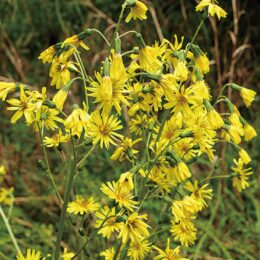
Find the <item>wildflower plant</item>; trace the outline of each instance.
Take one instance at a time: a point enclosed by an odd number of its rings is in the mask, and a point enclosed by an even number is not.
[[[11,124],[21,120],[40,136],[45,161],[38,161],[46,172],[60,202],[61,210],[55,247],[50,257],[54,259],[74,259],[81,254],[88,252],[88,245],[95,236],[103,237],[107,248],[97,254],[106,259],[168,259],[188,259],[181,255],[185,248],[195,245],[198,238],[196,220],[214,196],[210,183],[212,179],[231,178],[234,188],[240,192],[249,186],[248,180],[252,172],[249,164],[251,160],[247,152],[242,146],[242,141],[249,142],[256,134],[254,128],[243,118],[232,99],[225,95],[227,89],[231,88],[239,92],[246,106],[250,106],[256,94],[253,90],[231,83],[225,84],[216,97],[205,80],[210,70],[210,64],[206,53],[196,43],[197,35],[208,16],[216,16],[220,19],[226,17],[227,13],[213,0],[203,0],[196,6],[196,11],[202,12],[201,21],[191,41],[185,45],[184,37],[174,36],[174,42],[164,39],[151,45],[145,42],[140,32],[131,31],[120,34],[120,25],[133,19],[146,20],[148,8],[141,0],[126,0],[123,4],[117,25],[110,41],[99,30],[90,28],[48,48],[40,54],[39,58],[44,63],[50,64],[50,86],[39,90],[23,84],[0,82],[0,97],[7,105],[7,109],[13,112]],[[100,188],[100,196],[96,197],[79,194],[73,200],[72,192],[75,179],[85,178],[80,173],[85,166],[90,155],[108,149],[111,161],[128,165],[129,169],[118,177],[112,176],[113,180],[104,182]],[[65,225],[72,225],[70,218],[75,215],[84,222],[90,214],[95,219],[95,225],[88,227],[89,235],[83,235],[79,247],[72,253],[63,248],[64,254],[60,253]],[[226,175],[219,175],[214,169],[210,174],[194,173],[196,161],[202,158],[207,159],[214,167],[219,159],[219,148],[223,141],[227,143],[235,150],[234,165]],[[87,46],[88,38],[97,33],[102,37],[107,45],[106,57],[94,74],[89,75],[81,55],[83,51],[91,51],[91,46]],[[48,156],[49,147],[55,147],[63,155],[67,171],[65,188],[63,198],[56,186]],[[145,205],[147,201],[160,201],[162,208],[161,216],[168,212],[172,218],[164,221],[154,216]],[[78,81],[84,95],[79,97],[79,102],[75,105],[68,95]],[[17,246],[18,254],[17,259],[40,259],[40,253],[30,249],[25,257]],[[131,33],[136,43],[131,49],[122,51],[124,44],[124,37]],[[156,234],[163,232],[168,236],[167,241],[161,241]],[[9,202],[6,198],[0,192],[0,203]],[[220,103],[224,104],[225,111],[220,111]],[[13,92],[17,92],[18,96],[9,97]],[[63,146],[67,146],[66,152],[62,151]]]

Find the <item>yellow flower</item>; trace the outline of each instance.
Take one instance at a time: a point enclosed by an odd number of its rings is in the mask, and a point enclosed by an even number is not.
[[[71,252],[68,252],[67,248],[64,248],[64,252],[61,254],[61,258],[65,260],[71,260],[74,256],[75,254]]]
[[[247,164],[250,162],[251,162],[251,158],[250,157],[246,151],[247,150],[242,149],[244,148],[239,148],[238,153],[240,157],[246,165]]]
[[[242,129],[243,127],[243,126],[240,120],[239,116],[240,115],[235,112],[232,112],[230,116],[229,115],[229,120],[231,123],[233,125],[238,128]]]
[[[57,89],[59,89],[64,86],[65,86],[67,82],[71,79],[71,75],[70,70],[77,71],[77,69],[73,62],[69,61],[67,61],[63,54],[58,57],[56,57],[53,59],[49,75],[52,79],[51,83],[49,84],[52,86],[56,86]]]
[[[240,89],[240,94],[246,106],[246,107],[250,107],[250,106],[253,101],[256,94],[256,92],[250,89],[249,89],[242,87]]]
[[[110,76],[112,80],[114,86],[115,85],[123,85],[127,79],[127,75],[125,67],[123,63],[122,57],[121,54],[117,53],[116,53],[112,55],[112,59],[110,67]]]
[[[16,90],[16,84],[13,82],[8,82],[10,83],[4,82],[0,82],[0,99],[2,99],[2,101],[6,101],[5,100],[8,94]]]
[[[124,85],[122,82],[113,80],[113,78],[108,76],[102,78],[100,74],[101,73],[96,73],[96,77],[98,82],[92,81],[94,82],[91,82],[92,87],[87,88],[91,93],[87,95],[94,97],[95,99],[95,103],[99,103],[99,105],[98,109],[103,109],[103,113],[109,114],[113,106],[114,106],[118,114],[121,114],[122,105],[120,104],[122,103],[126,105],[130,105],[127,100],[124,96],[123,89],[124,89]],[[104,90],[109,92],[111,96],[108,99],[108,96],[104,94]]]
[[[33,249],[27,249],[27,251],[26,256],[23,256],[23,255],[20,251],[17,256],[16,255],[17,260],[44,260],[47,258],[43,257],[42,259],[41,254],[41,252],[40,251],[36,251]]]
[[[251,167],[247,168],[244,168],[245,164],[245,163],[242,158],[237,159],[239,160],[234,159],[233,162],[234,162],[234,166],[232,167],[231,168],[234,174],[236,174],[236,175],[232,180],[233,187],[234,187],[240,192],[248,187],[249,187],[249,183],[247,181],[249,175],[253,174],[252,169]]]
[[[24,90],[24,86],[22,84],[20,87],[20,100],[18,99],[11,99],[7,100],[7,103],[13,106],[7,108],[7,110],[9,110],[16,111],[12,117],[11,119],[11,123],[14,124],[24,115],[27,124],[31,124],[33,121],[33,112],[35,108],[34,104],[30,103],[30,97],[28,96],[26,96],[26,94]]]
[[[193,86],[194,91],[198,94],[197,95],[201,97],[206,100],[211,100],[211,98],[210,91],[208,86],[204,80],[198,80],[200,81],[196,81]]]
[[[82,39],[80,39],[79,35],[74,35],[70,37],[66,39],[65,39],[62,45],[62,47],[68,45],[72,45],[76,47],[76,49],[79,45],[80,46],[86,50],[89,50],[89,47],[84,43]]]
[[[88,122],[90,117],[88,113],[87,113],[85,109],[82,109],[76,106],[75,106],[71,114],[66,118],[64,122],[65,130],[72,135],[78,137],[79,139],[84,129],[86,130]]]
[[[146,255],[150,252],[150,247],[151,243],[144,239],[145,240],[137,240],[133,242],[130,243],[127,253],[127,257],[128,255],[130,258],[130,260],[139,260],[144,259]]]
[[[190,105],[201,105],[203,101],[202,98],[196,95],[193,88],[191,87],[185,88],[183,85],[181,88],[173,93],[172,97],[166,99],[169,102],[164,105],[164,108],[168,109],[173,108],[171,112],[182,112],[185,116],[189,116],[193,113],[191,108]]]
[[[257,134],[255,130],[250,124],[246,123],[244,127],[244,137],[245,141],[249,141],[253,139],[253,138],[257,136]]]
[[[85,199],[83,197],[79,196],[77,196],[75,201],[69,203],[68,205],[67,212],[70,213],[83,215],[84,214],[89,214],[94,212],[99,209],[99,204],[95,202],[94,198],[92,197]]]
[[[178,61],[177,65],[174,71],[174,74],[173,74],[176,79],[176,80],[180,81],[184,81],[187,80],[189,71],[188,70],[186,66],[184,61]]]
[[[197,55],[194,60],[195,66],[204,74],[208,73],[210,69],[209,67],[210,63],[208,58],[207,57],[205,53],[201,54],[203,55]]]
[[[135,158],[137,157],[135,156],[138,152],[139,151],[133,148],[134,145],[142,140],[140,138],[134,141],[130,138],[126,137],[123,137],[121,142],[118,146],[115,151],[110,158],[117,161],[117,160],[121,162],[125,160],[126,159],[131,161],[134,157]]]
[[[158,246],[153,246],[151,247],[157,251],[158,251],[159,255],[154,257],[153,260],[188,260],[187,258],[183,258],[180,254],[180,246],[177,247],[173,249],[170,248],[170,240],[168,237],[167,242],[167,246],[165,250],[163,250],[157,247]]]
[[[55,45],[52,45],[42,52],[38,58],[41,60],[42,60],[43,63],[51,63],[53,59],[55,54],[56,54],[56,50]]]
[[[213,190],[212,189],[208,189],[208,185],[210,184],[205,184],[201,187],[198,186],[198,182],[197,179],[194,183],[188,182],[185,185],[185,189],[191,192],[191,193],[190,197],[196,201],[198,205],[199,210],[203,210],[206,206],[207,208],[207,204],[205,200],[206,199],[212,200],[212,194]]]
[[[216,4],[218,2],[215,0],[202,0],[196,7],[196,11],[203,11],[205,7],[208,7],[208,11],[209,15],[213,17],[215,15],[217,15],[218,19],[221,19],[221,17],[225,18],[227,15],[227,13],[220,7]]]
[[[245,135],[244,134],[244,132],[242,128],[237,128],[236,126],[232,125],[224,125],[225,129],[227,129],[231,139],[235,144],[237,144],[241,143],[241,136]]]
[[[183,181],[191,177],[191,175],[190,171],[188,167],[183,161],[179,161],[176,166],[172,167],[169,173],[171,174],[172,178],[177,180],[179,182]]]
[[[39,131],[38,127],[38,123],[41,129],[42,125],[47,129],[53,130],[57,128],[58,128],[57,122],[62,123],[63,121],[64,120],[59,117],[58,118],[59,111],[56,109],[52,109],[46,106],[42,106],[36,113],[35,121],[34,125],[34,129],[35,131]]]
[[[53,100],[54,104],[55,103],[58,110],[62,111],[63,109],[63,107],[68,95],[68,90],[66,88],[62,88],[54,95]]]
[[[104,260],[119,260],[120,256],[117,256],[116,259],[114,259],[115,254],[115,250],[113,246],[112,248],[107,249],[99,254],[101,255],[99,256],[102,256],[106,259]]]
[[[0,204],[10,205],[12,201],[13,194],[14,188],[12,187],[10,188],[0,188]]]
[[[177,223],[174,221],[172,221],[172,225],[171,230],[170,230],[173,236],[175,241],[179,240],[180,241],[182,246],[186,246],[187,247],[194,244],[197,237],[197,230],[192,221],[188,219],[186,219]]]
[[[121,208],[124,207],[129,210],[132,211],[135,209],[138,202],[134,201],[133,199],[134,197],[131,192],[120,186],[122,185],[118,182],[113,182],[115,181],[111,182],[107,182],[106,184],[102,184],[101,189],[102,192],[106,194],[109,198],[115,200],[116,204],[117,202]]]
[[[148,9],[146,5],[140,1],[136,0],[135,0],[132,6],[131,7],[130,13],[128,15],[125,20],[127,23],[133,18],[135,21],[138,17],[138,19],[143,20],[147,18],[146,13],[146,12]]]
[[[248,187],[249,187],[249,183],[247,181],[248,177],[244,175],[240,175],[233,177],[232,182],[233,187],[237,189],[240,192]]]
[[[68,135],[63,135],[62,131],[61,130],[60,128],[59,131],[59,132],[55,134],[51,137],[45,137],[44,140],[44,144],[48,147],[58,147],[61,143],[66,142],[70,140],[70,136]]]
[[[149,46],[146,46],[140,50],[138,55],[137,56],[141,68],[148,72],[156,74],[160,69],[162,65],[161,61],[157,58],[160,54],[160,50],[158,48]],[[136,56],[133,57],[136,58]]]
[[[123,223],[118,221],[118,218],[122,216],[122,211],[121,211],[118,213],[116,213],[115,207],[111,208],[111,209],[107,206],[106,206],[103,208],[95,214],[97,218],[95,227],[98,228],[100,228],[97,234],[102,234],[103,237],[108,238],[115,232],[119,232],[121,228]],[[99,227],[101,227],[102,224],[102,228]]]
[[[3,165],[1,165],[0,168],[0,176],[2,176],[6,175],[7,171],[5,166]]]
[[[127,243],[129,239],[133,242],[140,241],[140,239],[142,239],[149,236],[150,235],[147,229],[150,226],[143,221],[145,220],[146,222],[147,218],[147,214],[140,215],[139,216],[137,212],[135,212],[128,216],[128,217],[126,221],[123,225],[121,229],[121,231],[118,237],[118,238],[122,238],[122,241],[124,244]]]
[[[207,116],[209,123],[214,130],[221,128],[224,124],[224,122],[222,118],[218,112],[217,112],[214,108],[210,110],[207,114]]]
[[[174,217],[175,222],[178,222],[182,220],[187,219],[193,216],[198,210],[198,204],[196,200],[193,197],[189,196],[185,196],[182,200],[176,201],[178,200],[173,201],[171,209]]]
[[[114,115],[108,116],[110,115],[105,114],[101,117],[100,112],[96,111],[91,114],[91,115],[88,126],[87,127],[87,133],[92,139],[93,137],[93,143],[95,144],[100,143],[100,146],[102,149],[104,144],[106,148],[108,148],[110,143],[111,144],[116,145],[115,141],[118,141],[118,138],[122,138],[123,136],[114,131],[116,131],[122,129],[122,125],[120,125],[120,121]]]

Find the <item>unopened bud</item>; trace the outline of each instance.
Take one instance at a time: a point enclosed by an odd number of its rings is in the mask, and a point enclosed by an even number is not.
[[[37,161],[40,167],[43,171],[46,171],[47,169],[46,164],[40,159]]]

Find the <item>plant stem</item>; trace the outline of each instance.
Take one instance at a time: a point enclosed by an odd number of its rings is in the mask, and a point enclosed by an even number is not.
[[[87,108],[87,112],[89,108],[89,105],[87,93],[87,87],[86,82],[88,78],[86,71],[84,67],[84,65],[80,56],[78,53],[77,48],[74,54],[74,56],[80,67],[80,70],[82,75],[84,79],[83,82],[84,86],[85,100]]]
[[[95,150],[96,146],[95,144],[93,147],[92,145],[92,147],[84,157],[77,163],[76,168],[79,169],[82,167],[85,161],[94,150]]]
[[[11,239],[17,252],[17,253],[21,252],[21,251],[14,235],[12,231],[11,227],[7,218],[1,206],[0,207],[0,214],[2,218],[7,229]]]
[[[54,259],[57,260],[59,260],[60,252],[60,247],[63,233],[66,215],[67,208],[71,191],[73,186],[73,181],[76,170],[76,163],[74,159],[71,163],[71,166],[67,180],[64,197],[64,200],[62,208],[60,217],[59,226],[56,243],[54,255]]]
[[[46,168],[47,175],[50,179],[57,196],[61,203],[63,203],[62,197],[61,196],[59,192],[53,177],[52,172],[50,168],[50,167],[47,154],[46,148],[43,141],[44,133],[44,124],[41,129],[40,127],[39,128],[39,124],[38,123],[38,128],[42,130],[40,131],[40,135],[41,145],[43,150],[44,158],[47,169]]]
[[[90,30],[94,31],[100,35],[104,40],[109,47],[110,45],[110,44],[107,39],[104,35],[103,33],[96,29],[93,28]]]
[[[115,38],[119,30],[121,22],[123,17],[124,11],[126,7],[126,3],[125,2],[122,6],[119,18],[117,23],[116,28],[113,35],[111,40],[110,43],[107,55],[107,59],[109,57],[112,49]]]

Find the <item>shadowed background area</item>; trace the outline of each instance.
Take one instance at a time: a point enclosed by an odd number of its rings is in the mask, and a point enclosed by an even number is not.
[[[50,82],[48,75],[50,67],[41,63],[38,59],[40,52],[52,45],[87,28],[98,28],[110,39],[116,24],[122,1],[106,0],[72,0],[68,1],[54,0],[0,0],[0,80],[21,82],[34,86],[48,86]],[[12,226],[22,248],[31,247],[40,249],[45,253],[51,249],[55,239],[53,223],[57,222],[58,210],[55,197],[46,177],[42,174],[37,165],[37,160],[42,157],[40,143],[35,141],[35,135],[21,121],[13,127],[9,121],[10,115],[0,101],[0,162],[6,165],[9,173],[4,182],[10,186],[15,185],[15,206],[13,210]],[[209,56],[211,63],[211,72],[206,77],[213,90],[217,92],[226,82],[233,82],[251,88],[259,93],[260,66],[259,61],[260,50],[259,23],[260,4],[258,0],[218,1],[228,13],[227,19],[219,21],[212,19],[207,20],[200,33],[197,42]],[[241,194],[234,191],[229,183],[223,185],[206,211],[202,214],[203,224],[209,230],[206,237],[201,229],[198,237],[203,239],[194,247],[188,249],[191,257],[202,259],[223,259],[223,250],[228,250],[235,259],[256,259],[260,243],[259,237],[260,223],[259,187],[260,153],[260,139],[258,135],[248,147],[252,158],[252,167],[255,173],[250,183],[251,187]],[[173,42],[174,34],[185,37],[184,43],[188,42],[199,24],[200,14],[195,12],[196,1],[174,0],[166,1],[144,1],[150,8],[148,20],[132,22],[122,25],[121,30],[123,32],[133,28],[137,31],[141,31],[147,44],[151,45],[156,41],[160,41],[165,37]],[[84,173],[84,180],[77,183],[77,190],[89,194],[100,194],[99,184],[109,175],[109,179],[125,170],[123,166],[107,162],[110,153],[104,152],[93,157]],[[84,55],[84,62],[90,75],[95,71],[106,56],[106,47],[102,38],[95,34],[85,41],[91,49]],[[2,222],[0,220],[0,259],[14,259],[15,252]],[[238,105],[243,115],[260,133],[260,103],[258,94],[256,101],[250,110],[246,109],[242,103]],[[63,169],[58,168],[59,156],[53,151],[52,162],[58,183],[62,183],[64,177]],[[130,35],[124,38],[123,51],[129,50],[134,43],[134,39]],[[225,159],[227,164],[232,163],[232,154]],[[90,247],[102,247],[100,240]],[[77,241],[71,241],[71,245],[77,245]],[[73,94],[77,98],[77,91]],[[200,169],[206,169],[204,165]],[[210,215],[213,219],[209,220]]]

